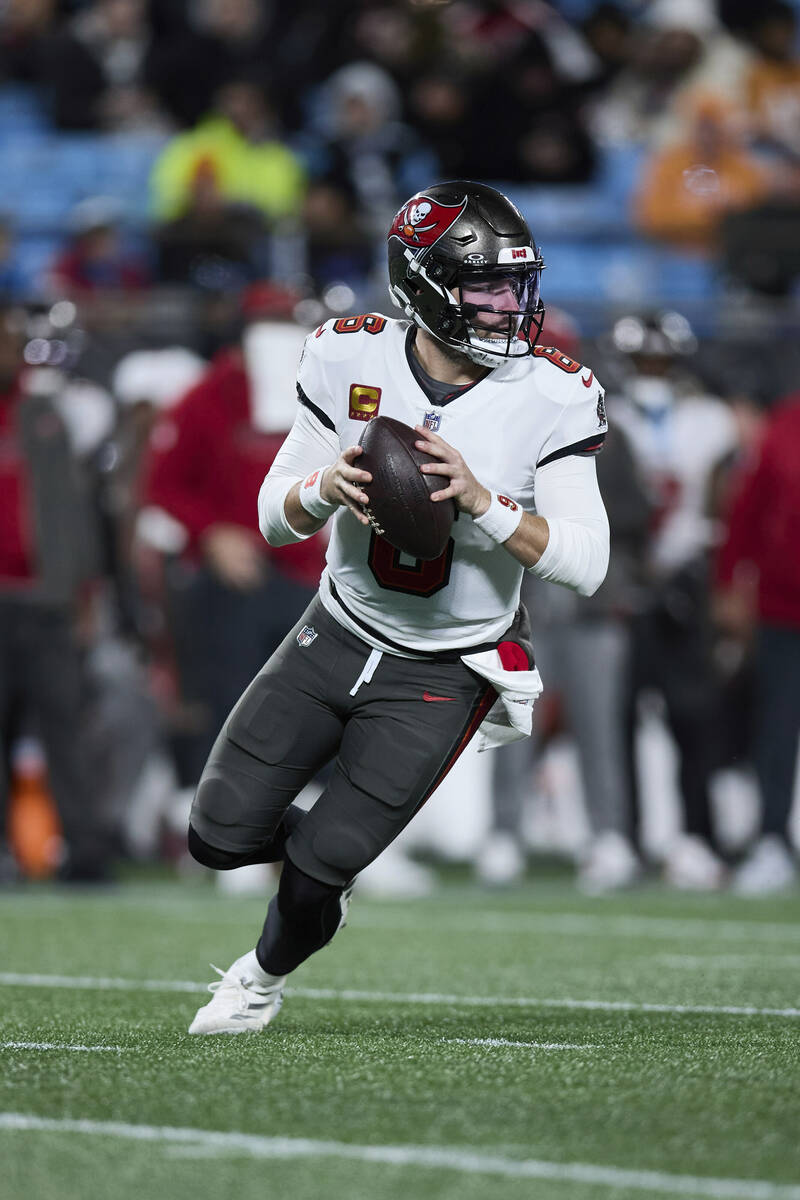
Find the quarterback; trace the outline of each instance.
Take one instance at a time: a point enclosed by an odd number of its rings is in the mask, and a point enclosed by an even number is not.
[[[412,820],[476,732],[483,747],[530,733],[531,707],[541,688],[519,595],[524,570],[590,595],[603,581],[608,561],[608,523],[597,486],[594,460],[607,430],[602,390],[590,369],[537,341],[545,313],[540,297],[541,255],[521,214],[505,196],[482,184],[460,181],[436,185],[411,198],[394,219],[388,238],[390,294],[407,319],[370,314],[328,321],[307,338],[298,369],[296,421],[262,486],[258,501],[261,532],[272,546],[301,541],[334,519],[318,596],[238,701],[219,734],[198,787],[190,818],[189,847],[196,860],[217,869],[282,860],[283,870],[258,943],[210,985],[212,1000],[198,1010],[188,1032],[207,1034],[262,1030],[279,1011],[287,975],[332,938],[343,922],[354,879]],[[436,460],[421,468],[448,481],[430,502],[453,499],[459,512],[443,555],[432,561],[411,560],[379,536],[364,513],[371,476],[358,465],[364,424],[380,413],[417,429],[417,446]],[[308,814],[292,803],[306,783],[332,760],[327,787]]]

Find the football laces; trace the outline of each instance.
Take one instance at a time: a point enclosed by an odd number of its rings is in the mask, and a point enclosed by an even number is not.
[[[372,510],[368,505],[362,505],[362,510],[367,517],[370,525],[379,536],[385,536],[385,529],[381,525]]]

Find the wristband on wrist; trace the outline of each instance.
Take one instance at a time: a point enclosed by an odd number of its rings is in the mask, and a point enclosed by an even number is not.
[[[326,467],[320,467],[311,472],[300,484],[299,491],[299,497],[301,505],[309,514],[318,519],[326,519],[336,511],[338,505],[330,503],[322,498],[320,491],[323,475]]]
[[[507,541],[516,530],[522,519],[523,511],[520,505],[505,495],[492,492],[489,507],[485,513],[477,517],[473,517],[474,523],[488,536],[499,543]]]

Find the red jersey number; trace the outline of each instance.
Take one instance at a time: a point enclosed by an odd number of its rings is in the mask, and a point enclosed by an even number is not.
[[[371,537],[368,555],[368,564],[379,586],[384,589],[427,598],[446,587],[449,581],[455,543],[451,536],[443,553],[437,559],[425,561],[417,559],[412,565],[401,562],[401,552],[384,539],[373,532]]]
[[[361,315],[338,319],[334,322],[333,329],[336,334],[358,333],[364,328],[368,334],[379,334],[386,327],[386,318],[375,314],[361,314]]]
[[[533,355],[536,357],[543,357],[549,359],[555,366],[569,374],[574,374],[581,370],[581,364],[565,355],[557,347],[547,347],[538,345],[533,348]]]

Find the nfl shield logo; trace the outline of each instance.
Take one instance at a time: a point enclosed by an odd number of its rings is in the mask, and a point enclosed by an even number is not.
[[[296,639],[299,646],[306,647],[313,643],[313,641],[319,636],[313,626],[305,625],[297,635]]]
[[[438,432],[441,422],[441,414],[434,412],[427,412],[424,417],[423,426],[434,432]]]

